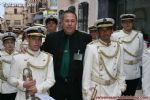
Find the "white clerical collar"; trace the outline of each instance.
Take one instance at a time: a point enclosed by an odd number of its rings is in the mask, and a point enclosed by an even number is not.
[[[36,56],[36,57],[40,54],[40,50],[36,51],[32,51],[32,50],[28,48],[27,51],[28,54],[32,56]]]
[[[111,42],[109,43],[104,42],[103,40],[99,39],[99,41],[102,45],[109,46],[111,45]]]

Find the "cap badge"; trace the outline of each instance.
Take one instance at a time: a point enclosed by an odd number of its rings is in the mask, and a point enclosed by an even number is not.
[[[104,17],[103,22],[106,22],[108,20],[105,18]]]
[[[40,28],[38,28],[38,32],[41,33],[42,33],[42,29]]]

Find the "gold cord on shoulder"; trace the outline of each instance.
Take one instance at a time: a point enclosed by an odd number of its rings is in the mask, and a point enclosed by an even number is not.
[[[27,62],[27,66],[28,66],[38,69],[43,69],[48,66],[50,59],[51,55],[50,57],[50,54],[48,54],[48,59],[45,65],[41,66],[36,66],[32,64],[29,62]]]
[[[27,50],[26,52],[31,56],[35,56]]]
[[[110,55],[108,55],[102,51],[101,52],[102,55],[108,58],[112,58],[116,56],[118,54],[119,48],[119,43],[117,43],[117,48],[114,54]]]
[[[117,57],[118,53],[120,49],[120,46],[118,42],[117,45],[117,49],[113,55],[107,55],[103,52],[99,52],[99,59],[100,57],[99,63],[100,63],[102,67],[101,66],[101,69],[99,65],[100,70],[104,69],[102,68],[104,67],[106,71],[110,78],[114,79],[112,80],[117,80],[118,79],[118,75],[116,73],[116,76],[111,75],[111,74],[108,70],[102,57],[103,56],[107,58],[112,58]]]
[[[116,76],[111,75],[111,74],[108,70],[102,57],[102,55],[100,55],[100,57],[102,61],[102,63],[107,73],[111,79],[116,80],[118,79],[118,75],[116,73]]]
[[[2,63],[4,62],[0,61],[0,79],[4,81],[7,81],[7,78],[5,78],[3,71]]]
[[[138,57],[138,54],[132,53],[127,50],[128,49],[123,48],[124,51],[128,54],[133,57]],[[135,36],[129,41],[123,41],[125,40],[121,41],[125,43],[130,43],[135,39],[138,34],[138,31]]]
[[[127,50],[128,49],[123,48],[124,51],[131,56],[136,57],[138,57],[138,55],[132,53]]]
[[[122,42],[126,43],[130,43],[135,39],[138,34],[137,32],[136,34],[131,40],[127,41],[123,40]]]

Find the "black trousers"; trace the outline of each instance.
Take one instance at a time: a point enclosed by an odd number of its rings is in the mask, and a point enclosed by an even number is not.
[[[51,96],[56,100],[82,100],[82,96],[81,85],[75,83],[78,83],[76,82],[72,83],[68,82],[60,81],[59,82],[57,81],[54,86],[54,88],[53,86],[50,90],[50,96]]]
[[[134,96],[136,91],[136,89],[140,80],[140,78],[136,78],[138,79],[130,80],[126,80],[127,87],[125,92],[122,93],[123,96]]]
[[[15,100],[16,96],[16,93],[6,94],[1,94],[0,92],[0,100]]]

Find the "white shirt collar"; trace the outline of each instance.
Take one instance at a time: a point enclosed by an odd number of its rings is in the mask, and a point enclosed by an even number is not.
[[[27,52],[29,55],[37,57],[40,53],[40,50],[36,51],[32,51],[32,50],[28,48],[27,51]]]

